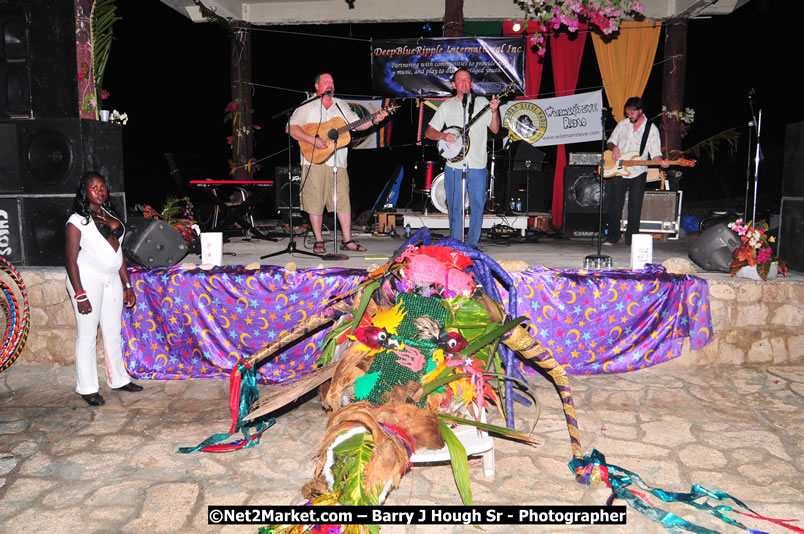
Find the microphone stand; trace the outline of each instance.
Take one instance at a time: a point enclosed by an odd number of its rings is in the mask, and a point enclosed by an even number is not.
[[[752,217],[750,219],[754,225],[756,222],[756,216],[758,189],[758,184],[759,166],[761,155],[761,129],[762,111],[760,108],[758,118],[754,111],[753,102],[754,91],[751,89],[748,94],[749,100],[749,106],[751,110],[752,120],[749,124],[749,148],[750,146],[750,131],[751,127],[756,127],[756,141],[755,152],[753,157],[754,161],[754,179],[753,202]],[[747,172],[746,191],[746,196],[744,208],[744,218],[748,218],[748,192],[750,188],[750,163],[751,155],[749,150],[749,163]]]
[[[468,161],[467,132],[466,125],[467,123],[466,108],[469,98],[469,93],[463,93],[462,98],[462,105],[463,111],[462,116],[463,122],[462,126],[463,148],[463,160],[461,180],[461,194],[459,202],[461,215],[461,242],[465,242],[465,204],[466,186],[468,175]]]
[[[297,106],[292,106],[274,115],[271,119],[275,119],[285,115],[286,119],[288,147],[287,151],[288,155],[288,216],[290,231],[289,241],[287,247],[280,251],[260,256],[260,260],[285,254],[293,255],[298,254],[325,259],[329,259],[322,255],[300,249],[296,245],[294,233],[292,189],[292,138],[290,134],[290,117],[295,109],[305,104],[322,98],[324,94],[312,97],[306,100]],[[301,187],[299,193],[301,196]]]
[[[584,268],[594,270],[609,269],[613,268],[613,260],[611,256],[601,255],[602,235],[602,219],[604,195],[603,181],[604,161],[604,153],[606,149],[605,129],[606,115],[605,107],[601,114],[601,155],[597,172],[599,180],[599,204],[598,223],[597,254],[593,255],[586,255],[584,262]]]

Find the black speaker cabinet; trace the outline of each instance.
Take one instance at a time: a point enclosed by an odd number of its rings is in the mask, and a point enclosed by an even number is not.
[[[0,195],[0,254],[14,265],[37,266],[63,266],[65,259],[65,225],[72,212],[74,195]],[[114,193],[109,197],[116,212],[123,217],[125,213],[125,200],[124,193]]]
[[[648,190],[644,192],[639,229],[641,233],[657,233],[674,235],[677,239],[680,226],[680,220],[683,192],[679,191]],[[626,192],[621,221],[621,230],[625,231],[627,225],[629,192]]]
[[[123,165],[122,125],[94,120],[76,119],[50,119],[43,120],[0,121],[0,193],[49,194],[74,194],[80,177],[86,171],[96,171],[105,176],[110,192],[124,192]]]
[[[137,265],[149,269],[174,266],[187,255],[189,248],[181,234],[174,227],[162,220],[139,217],[129,217],[126,226],[126,234],[123,241],[123,248],[127,262],[132,265]]]
[[[31,0],[0,0],[0,118],[67,118],[79,116],[76,46],[75,5],[73,1]]]
[[[294,218],[301,218],[300,198],[301,184],[302,180],[300,167],[296,166],[292,166],[289,182],[288,175],[288,168],[279,166],[275,168],[275,205],[277,212],[283,220],[288,221],[291,217],[291,213]]]
[[[804,197],[782,197],[780,216],[780,224],[777,256],[786,261],[790,269],[800,272],[804,272],[804,238]]]
[[[715,225],[700,233],[691,246],[688,253],[689,258],[697,265],[707,271],[729,272],[731,262],[733,261],[732,254],[740,244],[740,238],[737,233],[728,228],[726,222]]]
[[[595,172],[598,166],[566,166],[564,174],[564,200],[563,223],[562,227],[564,235],[568,237],[589,237],[596,236],[598,232],[601,194],[601,186],[599,177]],[[603,206],[603,223],[605,226],[608,211],[606,202],[608,186],[607,181],[603,180],[602,188]]]

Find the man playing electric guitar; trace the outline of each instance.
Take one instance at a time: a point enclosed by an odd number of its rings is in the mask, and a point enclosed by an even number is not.
[[[624,110],[626,117],[618,123],[608,141],[607,146],[612,152],[612,160],[617,161],[622,153],[633,152],[640,154],[639,159],[651,159],[660,163],[661,167],[666,168],[670,165],[662,156],[659,133],[656,126],[649,123],[644,114],[644,103],[640,97],[631,97],[625,103]],[[620,235],[621,218],[626,192],[629,192],[628,213],[628,222],[624,238],[626,245],[630,246],[632,234],[639,233],[643,197],[646,188],[647,166],[633,166],[629,176],[615,176],[609,179],[608,198],[608,235],[603,244],[611,246],[618,242]]]
[[[456,92],[456,96],[442,103],[431,120],[424,136],[435,141],[443,140],[450,144],[456,142],[456,134],[440,131],[446,126],[462,126],[465,108],[467,123],[487,105],[491,113],[485,114],[475,121],[468,132],[471,142],[465,157],[468,169],[466,182],[471,213],[469,229],[465,243],[477,249],[481,231],[487,185],[487,153],[486,142],[489,129],[494,135],[499,131],[501,123],[499,108],[499,101],[495,95],[490,101],[482,96],[472,98],[471,91],[473,83],[470,72],[464,68],[454,72],[452,85]],[[450,237],[457,240],[462,240],[462,210],[464,203],[462,181],[462,170],[464,166],[464,159],[457,160],[449,159],[446,164],[444,176],[449,215]]]
[[[327,138],[329,129],[304,128],[309,125],[324,124],[335,118],[342,118],[348,123],[359,122],[360,118],[354,113],[346,102],[332,96],[335,88],[332,74],[322,73],[315,77],[315,89],[319,99],[310,102],[296,109],[290,119],[289,134],[295,139],[312,147],[309,152],[312,159],[319,163],[313,163],[304,156],[305,149],[301,151],[302,170],[301,175],[301,208],[308,213],[315,238],[314,253],[326,253],[322,231],[323,216],[324,208],[336,213],[343,233],[342,250],[365,251],[364,247],[351,238],[351,208],[349,196],[349,179],[347,171],[347,147],[338,147],[335,140]],[[355,126],[355,130],[364,130],[372,127],[386,118],[388,113],[384,108],[374,116],[372,120]],[[338,206],[334,205],[334,170],[337,166],[337,194]],[[330,153],[323,161],[317,157],[316,151]]]

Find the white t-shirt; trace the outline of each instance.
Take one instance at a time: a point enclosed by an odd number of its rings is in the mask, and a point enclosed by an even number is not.
[[[648,155],[648,159],[652,159],[658,156],[662,156],[660,139],[658,129],[646,119],[640,127],[635,131],[631,122],[627,118],[620,121],[613,131],[608,141],[617,146],[622,154],[633,152],[639,152],[646,125],[650,124],[651,128],[649,132],[645,151]],[[629,169],[632,175],[622,177],[629,179],[637,176],[648,171],[648,167],[644,166],[630,166]],[[633,159],[644,159],[641,155]]]
[[[125,232],[118,240],[120,244],[116,252],[112,246],[102,235],[91,218],[88,224],[84,224],[84,217],[74,212],[68,220],[66,224],[73,224],[81,233],[77,263],[79,267],[87,267],[95,271],[105,274],[113,274],[119,272],[123,261],[122,243],[125,236]]]
[[[350,124],[361,119],[351,109],[347,102],[337,98],[333,98],[333,103],[328,109],[323,106],[322,99],[317,100],[304,105],[295,110],[290,119],[290,126],[304,126],[308,124],[315,124],[324,123],[334,118],[339,118]],[[346,168],[348,152],[347,146],[334,150],[334,157],[330,156],[323,164],[331,167]],[[320,137],[327,139],[327,128],[319,132]],[[301,160],[303,165],[311,165],[302,153]]]
[[[492,120],[492,110],[488,110],[469,128],[469,150],[467,156],[468,168],[472,169],[485,168],[487,164],[487,146],[488,128]],[[456,127],[460,130],[463,125],[463,106],[456,96],[441,103],[435,113],[429,124],[436,130],[442,131],[444,127]],[[484,96],[477,96],[473,98],[475,102],[472,112],[472,117],[477,116],[489,102]],[[455,168],[463,168],[463,160],[455,162],[447,162],[446,165]],[[469,112],[471,103],[467,103],[467,124],[471,119]]]

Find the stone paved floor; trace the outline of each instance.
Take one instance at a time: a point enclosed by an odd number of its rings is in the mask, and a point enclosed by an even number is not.
[[[106,406],[90,409],[74,392],[73,368],[15,364],[0,375],[0,532],[256,532],[256,526],[208,527],[207,505],[250,505],[295,504],[300,501],[299,489],[311,476],[314,464],[311,452],[326,424],[315,396],[281,416],[256,448],[227,454],[176,455],[177,447],[191,445],[229,427],[227,412],[228,384],[223,381],[142,382],[146,390],[138,394],[111,392],[103,385]],[[638,372],[607,377],[573,377],[572,382],[585,451],[598,448],[609,462],[639,473],[649,485],[675,491],[688,491],[693,483],[731,493],[765,516],[804,520],[804,367],[749,368],[689,371],[667,370],[659,366]],[[476,505],[514,504],[563,505],[604,503],[608,492],[599,486],[591,489],[575,484],[566,465],[571,453],[557,395],[544,379],[530,380],[541,403],[541,415],[534,432],[543,441],[537,448],[497,439],[496,478],[484,479],[480,462],[469,465]],[[414,468],[391,495],[388,504],[461,504],[448,466]],[[489,532],[666,532],[629,508],[625,527],[541,527],[483,526]],[[741,531],[692,509],[669,503],[664,508],[722,533]],[[385,526],[381,532],[476,532],[472,527]],[[520,429],[532,424],[535,411],[519,407],[516,417]],[[771,532],[790,532],[777,526],[748,519],[748,526]]]

